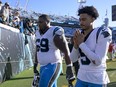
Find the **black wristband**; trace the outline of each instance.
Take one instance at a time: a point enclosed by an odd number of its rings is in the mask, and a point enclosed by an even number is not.
[[[33,67],[34,73],[37,72],[37,65],[39,64],[35,63],[34,64],[34,69]]]

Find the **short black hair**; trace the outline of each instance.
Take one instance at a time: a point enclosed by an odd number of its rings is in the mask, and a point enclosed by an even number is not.
[[[4,4],[7,6],[9,6],[9,3],[7,2]]]
[[[80,14],[84,14],[85,13],[91,16],[96,19],[97,19],[98,16],[99,18],[99,14],[96,8],[92,6],[87,6],[80,8],[78,11],[78,17]]]
[[[41,18],[42,18],[48,22],[50,22],[51,19],[50,18],[47,14],[43,14],[38,17]]]

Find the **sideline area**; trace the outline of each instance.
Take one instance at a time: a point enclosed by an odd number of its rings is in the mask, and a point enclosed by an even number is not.
[[[26,70],[17,75],[13,78],[10,80],[4,82],[0,84],[0,87],[31,87],[31,85],[33,78],[33,70],[34,69],[30,68]],[[110,87],[116,87],[116,59],[115,59],[112,61],[108,60],[107,63],[108,68],[107,71],[109,75],[111,83],[107,86]],[[66,75],[64,72],[63,76],[62,74],[58,80],[58,87],[68,87],[68,84],[65,78],[65,74]],[[65,64],[63,64],[63,68],[65,72],[66,67],[65,69]]]

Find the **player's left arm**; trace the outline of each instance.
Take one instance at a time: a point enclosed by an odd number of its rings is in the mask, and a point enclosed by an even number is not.
[[[54,39],[54,43],[57,48],[62,52],[64,53],[65,59],[67,65],[70,64],[71,64],[70,57],[69,59],[70,52],[68,46],[68,44],[64,35],[64,31],[63,28],[59,27],[58,26],[56,32],[55,30]]]
[[[69,56],[70,54],[69,47],[68,49],[68,44],[64,35],[64,32],[62,28],[61,28],[57,30],[54,36],[54,43],[55,45],[60,51],[64,53],[64,56],[67,67],[66,72],[66,77],[68,81],[73,81],[75,78],[74,73],[72,68],[72,64]]]
[[[84,43],[81,43],[79,46],[79,47],[82,51],[87,57],[87,58],[93,62],[93,64],[98,65],[99,65],[104,61],[106,61],[106,58],[109,45],[112,39],[112,34],[110,29],[106,29],[106,30],[100,32],[100,35],[99,35],[95,50],[96,51],[91,51],[89,47]]]

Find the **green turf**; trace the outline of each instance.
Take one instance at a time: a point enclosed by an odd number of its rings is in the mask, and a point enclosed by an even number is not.
[[[108,87],[116,87],[116,59],[112,60],[114,61],[108,61],[107,64],[107,71],[110,79],[110,83]]]
[[[4,82],[0,84],[0,87],[31,87],[31,85],[33,78],[33,73],[32,68],[29,69],[24,71],[17,75],[13,78],[10,80]],[[109,86],[107,87],[116,87],[116,59],[112,61],[108,61],[107,64],[108,68],[107,71],[109,75],[111,83],[107,85]],[[68,87],[67,84],[67,82],[65,78],[65,72],[64,75],[61,75],[59,79],[58,80],[58,87]],[[63,67],[64,71],[65,71],[65,63]]]

